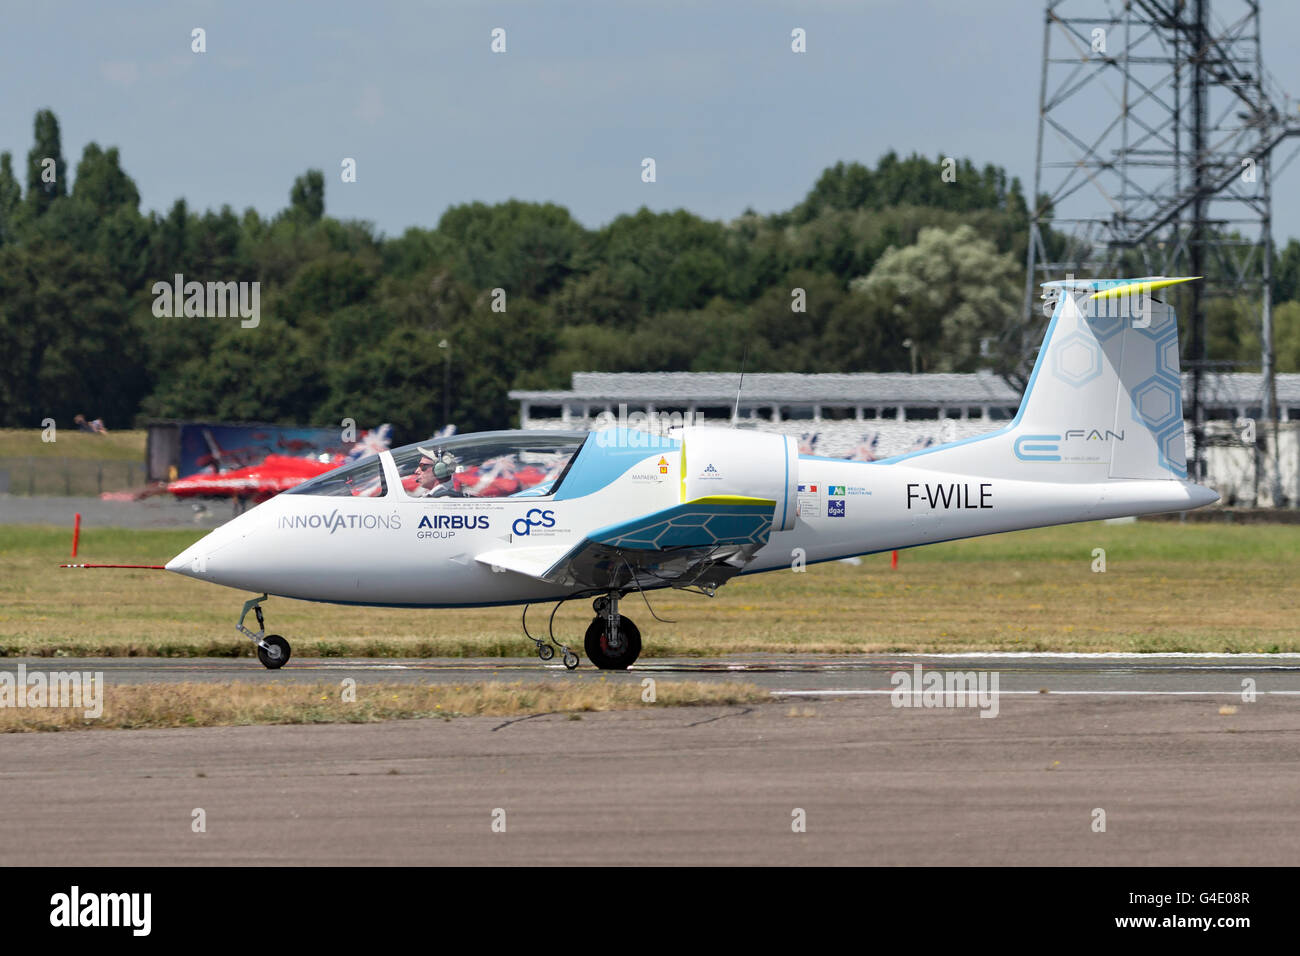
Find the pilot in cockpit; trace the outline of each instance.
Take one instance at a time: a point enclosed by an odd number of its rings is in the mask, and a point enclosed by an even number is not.
[[[420,447],[421,458],[415,470],[416,485],[411,494],[415,497],[465,497],[464,492],[457,490],[454,483],[454,472],[450,461],[443,458],[438,451]]]

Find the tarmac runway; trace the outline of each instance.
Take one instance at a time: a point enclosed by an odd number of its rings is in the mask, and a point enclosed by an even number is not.
[[[137,501],[114,501],[92,496],[29,496],[0,494],[0,524],[45,524],[66,527],[70,536],[75,513],[81,513],[85,529],[122,528],[143,529],[192,528],[198,531],[210,530],[230,520],[235,514],[233,502],[180,500],[167,495],[160,495]]]
[[[1268,696],[1223,717],[1218,699],[1198,697],[1029,698],[1006,699],[996,719],[981,719],[974,710],[894,708],[882,697],[736,707],[684,708],[520,719],[466,718],[373,724],[7,735],[0,743],[0,864],[521,864],[957,864],[1294,865],[1299,858],[1300,700]],[[1094,831],[1098,809],[1105,812],[1105,832]],[[192,830],[199,809],[206,831]]]
[[[648,660],[628,675],[565,672],[522,661],[300,661],[274,675],[252,661],[38,660],[22,661],[27,668],[103,670],[106,680],[465,679],[640,680],[647,676],[742,679],[796,694],[753,706],[645,709],[627,712],[417,720],[372,724],[13,734],[0,736],[0,864],[771,864],[954,864],[1295,865],[1300,859],[1300,684],[1296,658],[895,657],[813,663],[805,659],[749,658],[721,662]],[[1001,686],[997,717],[986,720],[975,707],[892,707],[888,675],[921,661],[927,670],[998,670]],[[1241,700],[1241,678],[1256,679],[1260,692],[1253,703]],[[193,830],[198,809],[206,830]]]
[[[892,693],[891,675],[913,669],[997,673],[1001,694],[1018,694],[1157,695],[1208,694],[1239,698],[1246,678],[1252,680],[1258,693],[1300,695],[1300,654],[1246,655],[1033,655],[966,654],[942,655],[868,655],[836,657],[765,655],[736,655],[723,658],[643,658],[627,672],[599,671],[584,661],[577,671],[569,672],[555,659],[546,664],[534,658],[468,659],[294,658],[281,670],[268,671],[252,658],[21,658],[27,670],[101,671],[107,684],[121,683],[258,681],[337,682],[350,677],[360,682],[463,683],[484,680],[548,682],[599,679],[640,683],[646,676],[667,680],[745,681],[778,692],[820,696],[848,696]],[[21,659],[0,659],[0,671],[15,671]]]

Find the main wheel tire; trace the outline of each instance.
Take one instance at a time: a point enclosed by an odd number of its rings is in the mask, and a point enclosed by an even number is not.
[[[268,635],[263,639],[267,647],[257,646],[257,655],[261,663],[268,669],[279,669],[290,659],[291,651],[289,643],[282,637],[278,635]]]
[[[609,648],[607,633],[607,619],[603,616],[595,617],[585,633],[584,646],[588,659],[600,669],[615,670],[626,670],[638,657],[642,648],[641,636],[635,624],[625,616],[619,615],[619,632],[622,639],[622,646],[615,651]]]

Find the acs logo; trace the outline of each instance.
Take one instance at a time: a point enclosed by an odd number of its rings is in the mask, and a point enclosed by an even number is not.
[[[512,525],[512,530],[515,535],[525,536],[529,535],[534,527],[539,527],[548,529],[555,527],[555,514],[553,510],[545,510],[532,508],[522,517],[515,520]]]

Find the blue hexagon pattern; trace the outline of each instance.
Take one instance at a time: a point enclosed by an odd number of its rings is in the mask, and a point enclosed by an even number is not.
[[[1086,313],[1088,323],[1098,340],[1104,342],[1123,328],[1126,316],[1118,314],[1118,309],[1111,305],[1115,300],[1090,300],[1090,307]]]
[[[762,544],[767,541],[772,523],[772,508],[761,509],[750,506],[692,506],[687,504],[594,533],[592,538],[602,544],[633,549],[658,550],[671,547],[706,546],[724,544]]]
[[[1183,423],[1181,417],[1176,421],[1170,424],[1157,436],[1158,458],[1160,465],[1168,469],[1181,477],[1186,477],[1185,457],[1186,451]]]
[[[1175,420],[1181,421],[1181,396],[1176,386],[1160,377],[1154,376],[1134,389],[1132,396],[1134,417],[1157,434]]]
[[[1082,333],[1074,332],[1062,340],[1058,348],[1053,352],[1054,364],[1054,372],[1057,378],[1075,387],[1080,387],[1100,375],[1102,367],[1101,349],[1095,339]]]

